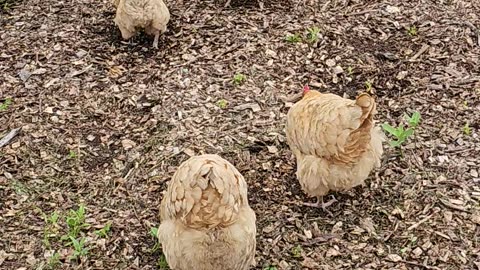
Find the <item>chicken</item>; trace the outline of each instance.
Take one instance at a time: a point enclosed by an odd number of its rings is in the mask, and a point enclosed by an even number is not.
[[[305,86],[302,99],[291,107],[287,115],[286,135],[288,144],[296,158],[297,166],[296,174],[302,188],[308,195],[317,197],[317,202],[313,204],[309,203],[303,203],[308,206],[322,207],[326,212],[326,208],[335,202],[335,198],[325,203],[322,198],[330,191],[345,191],[363,183],[373,168],[380,166],[380,159],[383,153],[382,141],[385,141],[385,136],[379,127],[374,125],[373,117],[376,113],[375,99],[366,93],[362,93],[354,100],[349,100],[333,94],[325,94],[312,90]]]
[[[158,237],[170,268],[174,270],[211,270],[215,269],[238,270],[247,270],[254,261],[254,256],[256,245],[256,217],[254,211],[249,207],[247,196],[247,185],[243,177],[233,165],[217,155],[202,155],[193,157],[181,164],[174,175],[162,200],[160,210],[161,223],[158,230]]]
[[[114,21],[119,28],[124,39],[130,39],[136,32],[138,28],[145,28],[145,32],[151,35],[155,35],[153,46],[154,48],[158,49],[159,34],[166,32],[168,23],[170,19],[170,14],[168,9],[163,0],[113,0],[113,3],[117,9]]]

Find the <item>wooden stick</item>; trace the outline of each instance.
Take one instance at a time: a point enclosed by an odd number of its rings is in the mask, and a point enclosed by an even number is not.
[[[21,128],[21,127],[12,130],[0,140],[0,147],[2,147],[6,145],[20,132]]]

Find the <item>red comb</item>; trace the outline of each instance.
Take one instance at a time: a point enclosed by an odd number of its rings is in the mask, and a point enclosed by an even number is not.
[[[310,89],[308,85],[305,85],[303,89],[303,92],[304,94],[308,92],[309,90],[310,92]]]

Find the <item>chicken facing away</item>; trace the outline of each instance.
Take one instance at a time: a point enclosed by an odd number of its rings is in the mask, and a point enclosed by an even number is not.
[[[317,204],[303,203],[305,205],[325,208],[335,202],[335,198],[324,204],[323,197],[330,191],[345,191],[363,183],[373,168],[380,166],[380,159],[383,153],[382,143],[385,139],[384,135],[379,127],[374,125],[373,117],[376,113],[375,99],[365,92],[361,94],[354,100],[349,100],[333,94],[325,94],[312,90],[305,86],[302,99],[291,107],[287,115],[286,135],[288,144],[296,158],[297,166],[296,174],[302,188],[308,195],[317,197]]]
[[[158,49],[159,34],[166,32],[168,23],[170,19],[170,14],[168,9],[163,0],[113,0],[113,3],[117,9],[114,21],[119,28],[121,32],[123,39],[129,39],[136,33],[138,28],[144,28],[146,33],[150,35],[155,35],[153,47]]]
[[[211,270],[215,269],[238,270],[246,270],[253,264],[256,244],[256,217],[254,211],[249,207],[247,196],[247,185],[243,177],[233,165],[217,155],[203,155],[192,157],[180,165],[169,184],[167,191],[161,203],[160,212],[161,223],[158,232],[158,236],[168,263],[172,270]]]

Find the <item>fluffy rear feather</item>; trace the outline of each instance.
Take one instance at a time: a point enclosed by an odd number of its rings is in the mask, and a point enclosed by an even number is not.
[[[305,192],[312,196],[323,196],[330,190],[340,191],[349,189],[362,183],[374,167],[380,165],[380,158],[383,152],[382,144],[384,136],[379,127],[374,127],[373,117],[376,112],[375,100],[366,93],[359,95],[355,101],[342,98],[332,94],[322,94],[316,91],[308,91],[302,100],[295,104],[287,114],[287,138],[289,145],[297,160],[297,176]]]
[[[166,31],[168,23],[170,19],[170,14],[168,9],[163,0],[112,0],[117,9],[116,16],[114,20],[120,29],[124,39],[129,39],[135,34],[137,30],[136,28],[144,28],[148,34],[154,34],[157,32],[162,33]]]
[[[211,269],[235,269],[242,270],[247,269],[253,262],[255,247],[255,214],[248,204],[247,195],[247,185],[241,174],[227,161],[216,155],[203,155],[191,158],[182,164],[174,175],[162,202],[160,211],[162,223],[159,228],[159,238],[170,267],[177,270],[192,269],[204,270]]]

